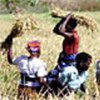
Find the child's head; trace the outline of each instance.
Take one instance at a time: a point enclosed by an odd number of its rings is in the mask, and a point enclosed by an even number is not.
[[[71,16],[66,25],[66,31],[71,32],[76,28],[77,24],[78,24],[76,19],[72,17]]]
[[[92,56],[84,52],[79,53],[76,57],[76,62],[78,71],[80,71],[80,72],[88,70],[89,66],[92,61]]]
[[[31,41],[27,43],[27,48],[26,48],[30,54],[30,56],[35,56],[39,57],[40,55],[40,42],[38,41]]]

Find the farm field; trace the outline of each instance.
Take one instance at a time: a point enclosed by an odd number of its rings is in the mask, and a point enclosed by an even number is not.
[[[22,16],[32,15],[37,22],[39,28],[31,32],[29,32],[21,37],[14,39],[13,50],[15,55],[17,56],[25,54],[27,54],[27,50],[25,48],[28,41],[33,40],[39,40],[41,43],[41,59],[42,59],[47,63],[47,67],[48,71],[52,69],[56,66],[57,62],[57,59],[62,49],[62,45],[63,37],[60,36],[53,33],[53,31],[52,31],[54,26],[58,21],[60,19],[55,19],[50,16],[50,12],[46,13],[40,13],[42,14],[35,13],[29,14],[25,14]],[[98,26],[98,30],[92,33],[91,31],[83,27],[77,27],[77,31],[78,31],[80,37],[80,41],[79,52],[84,51],[92,55],[93,58],[91,66],[89,70],[89,77],[87,83],[86,82],[88,91],[89,92],[88,97],[93,99],[87,99],[90,100],[99,100],[100,98],[95,96],[97,93],[97,87],[95,81],[95,71],[96,65],[95,65],[97,60],[100,60],[100,20],[100,13],[99,11],[97,12],[75,12],[73,13],[78,13],[82,15],[87,15],[85,16],[91,17],[97,21]],[[17,89],[20,77],[19,75],[19,71],[16,66],[12,65],[9,65],[6,58],[6,54],[2,55],[1,51],[0,53],[0,95],[4,97],[8,97],[9,99],[10,100],[15,100],[15,98],[17,94]],[[0,42],[2,42],[10,32],[11,29],[16,19],[16,15],[8,14],[0,14]],[[83,100],[87,100],[85,99],[84,98],[84,94],[81,98]],[[80,100],[80,97],[81,94],[77,94],[80,96],[78,96],[79,100]],[[52,99],[49,100],[53,100],[53,97]]]

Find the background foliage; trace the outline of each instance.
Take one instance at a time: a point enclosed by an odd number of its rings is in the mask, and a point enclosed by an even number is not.
[[[14,45],[13,49],[14,51],[14,55],[17,56],[25,54],[27,55],[28,54],[25,48],[26,47],[26,43],[31,40],[39,40],[41,43],[41,49],[42,49],[41,53],[41,57],[47,64],[48,71],[54,68],[56,66],[57,62],[58,55],[62,49],[62,45],[63,37],[56,35],[52,32],[54,26],[59,20],[60,19],[55,19],[50,16],[51,10],[52,9],[56,6],[62,7],[60,8],[63,9],[69,9],[73,10],[73,13],[77,13],[83,15],[85,15],[91,17],[97,21],[99,27],[100,27],[100,12],[97,10],[100,10],[100,6],[98,2],[100,2],[100,0],[4,0],[0,0],[0,42],[3,41],[10,32],[11,29],[19,13],[23,15],[24,16],[33,15],[35,20],[39,23],[39,29],[36,30],[28,33],[19,38],[16,38],[14,41]],[[91,66],[89,70],[89,77],[87,83],[88,95],[85,95],[79,94],[77,99],[75,100],[81,100],[79,99],[86,100],[99,100],[100,98],[96,97],[97,92],[97,88],[95,76],[95,67],[96,61],[100,59],[100,34],[100,29],[98,28],[98,31],[96,31],[93,33],[85,28],[81,27],[78,27],[77,30],[80,36],[80,45],[79,52],[84,51],[92,55],[93,59]],[[13,97],[16,97],[17,93],[17,88],[20,80],[19,71],[16,66],[15,66],[8,64],[6,57],[6,55],[4,55],[0,54],[0,96],[7,97],[10,99],[8,100],[17,100]],[[86,6],[87,5],[86,2],[91,2],[91,4],[95,4],[94,1],[99,5],[97,8],[89,9],[90,4],[88,4],[88,9],[84,9],[80,6],[76,6],[81,8],[74,8],[68,5],[72,2],[72,1],[76,3],[81,2],[81,4]],[[13,1],[12,6],[10,6],[7,8],[8,1]],[[67,6],[63,7],[62,5],[63,5],[65,1],[67,1]],[[86,96],[90,99],[84,99],[85,97]],[[91,12],[87,11],[89,10],[93,12]],[[53,100],[54,98],[50,99]],[[78,12],[81,11],[83,12]]]
[[[45,9],[46,8],[45,10],[49,8],[50,9],[54,8],[56,6],[60,7],[62,9],[67,10],[71,10],[86,11],[86,10],[91,11],[100,10],[100,0],[0,0],[0,8],[2,12],[6,12],[4,11],[11,13],[15,12],[15,13],[22,10],[27,10],[31,9],[34,10],[35,8],[41,8],[41,5],[43,8],[43,5]],[[38,9],[40,10],[42,9]]]

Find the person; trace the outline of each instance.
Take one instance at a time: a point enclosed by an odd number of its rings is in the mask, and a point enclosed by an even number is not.
[[[58,79],[61,87],[61,89],[66,86],[66,87],[64,91],[65,93],[69,91],[72,92],[72,91],[76,92],[76,91],[80,90],[85,93],[86,91],[85,82],[87,81],[88,75],[88,70],[90,65],[92,61],[92,56],[85,52],[80,52],[82,53],[77,54],[76,59],[76,67],[74,66],[68,66],[64,68],[63,72],[60,72],[59,75]]]
[[[96,63],[96,81],[97,85],[100,85],[100,61],[99,59]]]
[[[79,44],[79,36],[76,30],[75,30],[78,24],[77,20],[75,19],[71,13],[66,16],[64,17],[66,18],[62,18],[59,23],[55,26],[53,30],[54,32],[55,33],[64,37],[63,43],[62,46],[62,51],[59,56],[58,61],[59,66],[62,67],[66,66],[67,65],[71,65],[75,64],[75,58],[78,52]]]
[[[77,23],[78,24],[76,19],[72,17],[74,16],[70,13],[71,14],[69,14],[61,19],[58,23],[54,28],[53,30],[54,32],[55,33],[64,37],[63,44],[62,43],[62,48],[63,48],[61,53],[59,54],[58,63],[56,67],[51,71],[49,73],[49,78],[50,76],[52,80],[53,79],[56,77],[57,79],[59,72],[63,71],[64,67],[71,66],[75,65],[76,61],[75,63],[75,58],[78,52],[79,44],[79,36],[76,30],[74,29],[77,27]]]
[[[78,53],[75,59],[76,63],[75,65],[70,65],[66,67],[63,68],[63,71],[59,71],[58,76],[57,78],[55,74],[55,77],[54,74],[51,73],[55,70],[52,70],[48,73],[47,78],[48,81],[47,81],[52,90],[52,94],[54,94],[62,97],[65,94],[69,95],[72,92],[77,92],[79,90],[85,93],[86,92],[86,88],[85,83],[88,77],[88,70],[90,65],[92,61],[92,56],[85,52],[82,52]],[[60,92],[59,89],[63,92],[59,93]]]
[[[28,92],[28,93],[27,95],[27,91],[30,91],[33,93],[34,91],[39,92],[41,88],[41,86],[46,84],[46,80],[45,77],[47,74],[46,65],[47,64],[38,57],[40,57],[41,49],[40,42],[38,41],[29,41],[27,44],[26,50],[29,52],[29,56],[23,55],[22,55],[18,57],[13,57],[12,52],[13,54],[12,49],[13,40],[12,39],[8,39],[10,40],[10,44],[7,53],[8,62],[11,64],[17,65],[20,71],[21,80],[19,84],[18,91],[18,98],[20,98],[22,94],[24,94],[23,97],[29,97],[30,93],[29,95],[30,92]]]

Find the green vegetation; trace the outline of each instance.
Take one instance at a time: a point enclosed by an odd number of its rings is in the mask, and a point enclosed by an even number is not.
[[[64,10],[79,11],[99,11],[100,9],[100,0],[0,0],[0,13],[15,13],[28,11],[29,13],[29,11],[38,12],[38,13],[41,12],[45,12],[49,10],[50,9],[55,8],[55,6],[59,7]]]

